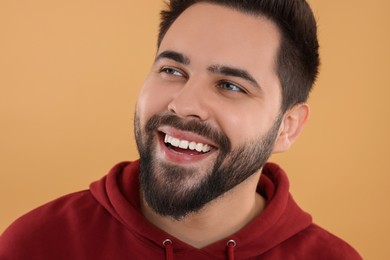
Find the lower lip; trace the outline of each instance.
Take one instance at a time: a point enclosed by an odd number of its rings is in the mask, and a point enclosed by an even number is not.
[[[182,153],[177,152],[168,148],[164,142],[163,138],[164,136],[160,134],[158,140],[159,138],[159,142],[162,153],[163,158],[173,163],[180,164],[185,164],[196,163],[208,157],[212,156],[215,152],[214,150],[211,151],[207,153],[201,154],[193,155]]]

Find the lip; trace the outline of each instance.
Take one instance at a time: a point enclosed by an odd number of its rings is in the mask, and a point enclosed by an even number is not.
[[[193,133],[178,130],[171,127],[159,127],[157,134],[161,153],[162,159],[170,162],[176,164],[189,164],[198,163],[203,160],[207,159],[211,157],[214,157],[217,150],[216,145],[212,142],[206,138],[200,136]],[[167,147],[164,141],[165,134],[167,134],[183,140],[192,141],[205,144],[212,146],[212,150],[207,153],[194,155],[177,152]]]

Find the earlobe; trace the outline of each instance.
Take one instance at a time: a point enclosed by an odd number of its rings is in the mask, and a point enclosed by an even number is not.
[[[273,153],[284,152],[288,150],[298,137],[302,131],[304,126],[309,118],[310,113],[310,109],[308,103],[301,103],[296,105],[287,111],[284,116],[280,126],[278,136],[274,146]]]

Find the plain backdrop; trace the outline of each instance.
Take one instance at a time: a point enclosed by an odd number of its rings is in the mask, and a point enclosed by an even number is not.
[[[0,233],[20,215],[63,194],[88,188],[89,183],[101,177],[118,161],[137,159],[132,129],[134,105],[140,88],[152,62],[155,53],[159,11],[164,5],[160,0],[132,1],[74,0],[62,1],[40,0],[0,0]],[[322,62],[320,77],[311,96],[312,116],[302,136],[289,152],[274,156],[270,160],[280,163],[290,176],[292,194],[302,207],[313,215],[315,222],[348,241],[367,259],[390,259],[390,224],[390,172],[389,167],[390,121],[390,50],[390,2],[386,0],[310,0],[318,20]]]

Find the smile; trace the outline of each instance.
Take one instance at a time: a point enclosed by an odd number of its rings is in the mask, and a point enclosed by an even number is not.
[[[174,147],[180,148],[186,150],[190,150],[199,152],[203,153],[207,153],[211,151],[212,149],[212,147],[210,145],[187,140],[182,140],[171,136],[167,134],[165,134],[164,143],[169,144]]]

